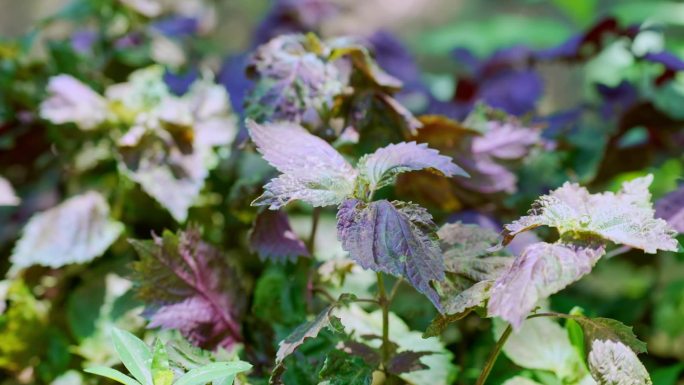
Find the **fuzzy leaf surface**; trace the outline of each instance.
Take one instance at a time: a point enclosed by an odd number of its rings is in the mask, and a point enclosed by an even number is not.
[[[652,381],[647,371],[634,352],[627,346],[619,342],[608,340],[595,340],[592,344],[588,359],[589,368],[593,378],[595,379],[598,385],[612,385],[616,384],[625,385],[651,385]]]
[[[429,213],[424,209],[414,204],[381,200],[367,204],[355,199],[348,199],[338,209],[338,235],[343,247],[355,261],[365,268],[404,278],[420,292],[428,297],[439,310],[443,310],[437,293],[430,283],[433,281],[443,281],[445,277],[444,270],[444,262],[435,232],[435,226]]]
[[[528,215],[505,226],[508,240],[520,233],[544,225],[557,228],[561,235],[568,232],[593,234],[616,243],[644,250],[647,253],[654,253],[658,250],[677,251],[676,231],[670,227],[665,220],[654,217],[655,212],[650,201],[651,195],[648,188],[653,179],[652,174],[624,183],[619,193],[605,192],[591,195],[584,187],[566,182],[563,186],[540,198],[534,203]]]
[[[438,151],[430,148],[424,143],[419,144],[415,142],[403,142],[395,144],[391,144],[361,158],[357,167],[362,178],[368,182],[371,191],[393,183],[397,175],[404,172],[428,169],[438,174],[448,177],[457,176],[469,176],[466,172],[454,163],[449,156],[440,155]]]
[[[511,323],[516,330],[520,328],[525,318],[534,308],[537,302],[561,290],[590,272],[595,264],[605,251],[603,245],[589,244],[566,244],[560,243],[552,244],[540,242],[528,246],[506,271],[497,279],[490,291],[490,299],[488,305],[488,313],[492,316],[498,316]]]
[[[294,200],[302,200],[314,206],[323,206],[339,204],[346,197],[352,194],[357,173],[351,165],[329,144],[322,139],[311,134],[299,125],[291,123],[275,123],[261,125],[249,120],[247,125],[252,139],[265,160],[283,174],[266,184],[264,194],[255,201],[253,205],[265,205],[274,211]]]

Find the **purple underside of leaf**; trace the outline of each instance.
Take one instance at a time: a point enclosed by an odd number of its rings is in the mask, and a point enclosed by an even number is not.
[[[406,278],[416,289],[428,297],[441,312],[442,310],[438,295],[430,281],[443,281],[445,277],[443,258],[437,242],[432,219],[425,209],[415,205],[382,200],[373,202],[367,205],[357,199],[348,199],[340,207],[338,213],[338,236],[344,248],[357,263],[365,268]]]
[[[420,358],[434,354],[433,352],[428,352],[422,351],[418,352],[412,351],[402,351],[404,352],[397,353],[390,361],[387,368],[388,372],[397,375],[414,371],[428,369],[429,367],[421,362]]]
[[[666,220],[670,225],[670,226],[680,233],[684,233],[684,184],[676,190],[669,193],[657,201],[655,205],[656,217]]]
[[[250,247],[263,259],[268,259],[275,262],[284,262],[288,260],[294,260],[299,256],[309,256],[309,253],[304,242],[293,232],[286,214],[281,211],[264,210],[257,215],[250,237]]]
[[[516,258],[511,267],[496,280],[490,291],[490,299],[488,305],[488,313],[492,316],[498,316],[509,322],[517,329],[539,301],[561,290],[590,272],[595,264],[605,251],[603,245],[558,243],[552,244],[541,242],[527,247],[520,256]]]
[[[241,340],[240,329],[238,318],[245,304],[239,293],[241,285],[237,272],[227,264],[224,256],[216,249],[202,241],[198,229],[191,228],[176,235],[167,231],[161,237],[157,237],[152,241],[130,240],[142,259],[134,264],[134,274],[138,296],[147,303],[145,313],[150,319],[149,327],[160,327],[164,329],[178,329],[186,338],[203,348],[229,347]]]

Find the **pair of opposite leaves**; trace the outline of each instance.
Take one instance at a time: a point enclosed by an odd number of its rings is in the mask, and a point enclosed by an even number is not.
[[[530,214],[506,226],[504,244],[523,231],[544,225],[558,228],[561,239],[553,244],[542,242],[532,244],[506,269],[475,286],[477,293],[464,292],[455,298],[458,305],[444,305],[429,281],[445,281],[445,261],[434,231],[435,226],[429,213],[421,207],[410,203],[383,200],[368,202],[374,191],[393,182],[397,174],[408,171],[427,169],[445,176],[468,175],[450,159],[423,144],[404,142],[387,146],[361,158],[355,169],[328,143],[295,124],[281,123],[261,125],[248,121],[250,134],[264,158],[282,174],[267,184],[263,195],[255,200],[254,205],[266,205],[274,211],[295,200],[302,200],[314,206],[338,205],[338,236],[344,248],[362,267],[404,277],[431,300],[440,311],[452,312],[457,306],[460,311],[480,305],[489,298],[488,310],[492,315],[502,317],[518,328],[537,301],[560,290],[589,272],[604,252],[606,241],[620,243],[652,253],[659,249],[674,251],[678,248],[674,232],[663,219],[655,219],[648,189],[653,176],[642,177],[626,183],[619,193],[590,194],[584,187],[568,183],[536,201]],[[461,261],[449,261],[450,264],[462,265]],[[476,257],[485,257],[487,253],[482,253]],[[448,258],[458,260],[458,255]]]

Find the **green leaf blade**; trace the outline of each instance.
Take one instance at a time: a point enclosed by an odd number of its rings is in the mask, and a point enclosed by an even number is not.
[[[229,377],[248,370],[252,368],[252,365],[246,362],[240,361],[235,361],[233,362],[222,362],[212,363],[191,370],[177,380],[174,385],[203,385],[214,380],[221,378]]]
[[[120,329],[112,328],[112,337],[114,346],[123,364],[135,378],[143,385],[153,385],[152,374],[150,369],[152,362],[152,355],[146,344],[141,340],[129,332]]]
[[[84,372],[97,375],[111,379],[125,385],[141,385],[138,381],[124,374],[117,370],[107,367],[99,366],[84,369]]]

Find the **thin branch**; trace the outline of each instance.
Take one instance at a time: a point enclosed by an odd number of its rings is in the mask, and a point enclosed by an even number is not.
[[[475,385],[484,385],[496,361],[496,360],[512,331],[512,326],[509,324],[497,342],[493,349],[490,353],[488,357],[484,367]]]

